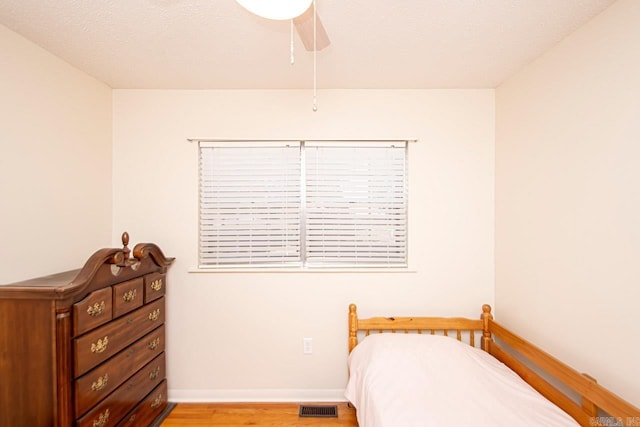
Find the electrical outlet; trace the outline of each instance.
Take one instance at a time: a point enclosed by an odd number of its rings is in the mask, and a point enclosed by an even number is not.
[[[313,352],[313,347],[312,338],[303,338],[303,353],[306,354],[312,354]]]

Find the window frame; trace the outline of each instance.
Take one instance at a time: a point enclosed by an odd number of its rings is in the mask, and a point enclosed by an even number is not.
[[[191,139],[198,142],[198,244],[198,264],[197,271],[205,272],[228,271],[271,271],[340,270],[363,271],[372,269],[390,271],[406,271],[408,267],[409,253],[408,229],[409,225],[409,143],[417,140],[405,139],[381,140],[305,140],[301,139],[289,140],[242,140],[220,139]],[[299,256],[296,261],[264,263],[203,263],[201,255],[203,234],[201,226],[202,216],[202,170],[201,159],[203,146],[245,148],[290,144],[299,145],[300,193],[299,230]],[[308,224],[307,214],[308,204],[306,198],[307,189],[306,150],[316,146],[326,147],[335,146],[344,148],[348,147],[356,149],[360,148],[377,147],[381,146],[392,147],[395,151],[401,148],[403,151],[402,166],[403,164],[401,192],[404,212],[402,222],[403,232],[402,259],[397,258],[382,262],[364,263],[340,262],[336,263],[328,262],[309,262],[306,252]]]

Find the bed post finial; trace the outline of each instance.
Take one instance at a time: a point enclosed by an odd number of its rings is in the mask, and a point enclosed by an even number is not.
[[[485,303],[482,307],[482,313],[481,317],[483,324],[482,349],[487,352],[490,353],[491,348],[490,348],[492,340],[491,332],[489,326],[489,320],[493,320],[493,317],[491,313],[491,306]]]
[[[349,307],[349,354],[354,349],[358,342],[357,337],[358,318],[357,317],[357,308],[355,304],[350,304]]]

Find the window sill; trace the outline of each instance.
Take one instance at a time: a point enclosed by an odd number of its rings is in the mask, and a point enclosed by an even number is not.
[[[284,273],[320,274],[331,273],[365,273],[388,274],[412,274],[417,273],[417,270],[406,267],[391,267],[387,268],[381,267],[366,267],[358,268],[350,267],[346,268],[328,267],[324,268],[316,267],[303,268],[305,267],[272,267],[252,268],[240,267],[236,268],[232,267],[224,268],[192,268],[187,271],[191,274],[204,274],[211,273],[215,274],[226,273],[275,273],[279,274]]]

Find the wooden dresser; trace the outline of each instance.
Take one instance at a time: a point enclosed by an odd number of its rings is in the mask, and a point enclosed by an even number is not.
[[[165,377],[165,307],[166,273],[174,258],[165,257],[156,244],[137,244],[131,257],[128,245],[129,235],[123,233],[123,248],[97,250],[80,269],[7,285],[0,285],[0,427],[64,427],[68,426],[95,427],[158,425],[173,407],[167,402],[167,383]]]

